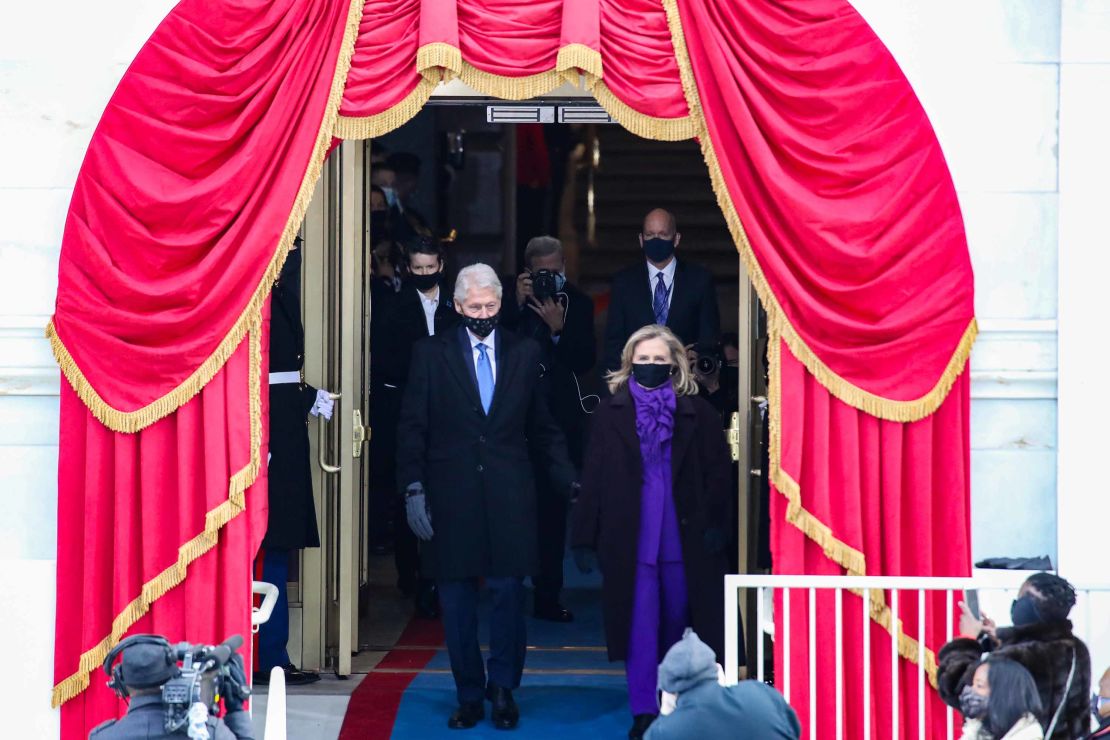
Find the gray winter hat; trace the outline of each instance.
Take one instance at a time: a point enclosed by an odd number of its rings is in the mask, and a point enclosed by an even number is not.
[[[682,638],[669,649],[658,669],[658,687],[666,692],[678,694],[706,681],[717,681],[718,676],[715,652],[698,638],[697,634],[692,629],[687,628]]]

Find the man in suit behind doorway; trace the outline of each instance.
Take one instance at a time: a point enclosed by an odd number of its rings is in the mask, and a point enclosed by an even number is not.
[[[540,458],[558,488],[569,497],[575,478],[561,430],[551,417],[541,387],[541,348],[536,341],[497,327],[502,295],[501,281],[488,265],[476,264],[460,270],[453,295],[462,326],[419,341],[414,346],[409,380],[404,393],[398,439],[398,482],[404,492],[408,524],[424,544],[421,549],[424,572],[437,579],[445,634],[459,705],[447,723],[451,729],[473,728],[484,716],[484,699],[492,701],[492,720],[499,729],[515,729],[520,715],[512,695],[522,676],[526,646],[523,578],[536,572],[538,565],[536,535],[537,498],[531,459]],[[484,665],[478,637],[478,597],[481,578],[492,597],[488,664]]]
[[[716,344],[720,331],[720,320],[716,293],[711,273],[704,268],[676,257],[675,252],[681,240],[675,216],[667,210],[657,208],[646,214],[639,239],[645,260],[620,272],[613,279],[605,333],[605,370],[619,369],[621,352],[631,334],[645,325],[660,324],[669,327],[684,344]]]

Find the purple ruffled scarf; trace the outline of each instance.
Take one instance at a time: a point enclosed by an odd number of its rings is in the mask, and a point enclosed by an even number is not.
[[[666,382],[658,388],[646,389],[640,386],[634,378],[630,378],[628,385],[634,404],[636,415],[636,429],[640,440],[641,452],[645,466],[662,461],[664,443],[669,442],[673,437],[676,397],[672,383]]]

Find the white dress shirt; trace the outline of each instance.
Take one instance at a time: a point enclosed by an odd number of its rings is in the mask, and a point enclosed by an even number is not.
[[[654,299],[655,291],[658,280],[657,275],[662,274],[664,285],[667,291],[667,306],[669,311],[673,294],[673,285],[677,262],[677,258],[672,258],[670,262],[661,270],[654,266],[651,262],[647,262],[647,266],[649,275],[649,285],[654,305]]]
[[[497,365],[495,345],[495,338],[496,330],[492,331],[486,338],[480,338],[475,335],[468,329],[467,333],[472,348],[472,352],[476,375],[478,370],[478,361],[480,356],[480,352],[477,347],[479,343],[487,345],[486,354],[490,362],[494,382],[496,383],[497,371]]]
[[[435,330],[434,317],[439,304],[440,294],[440,287],[436,286],[435,293],[432,298],[428,298],[424,292],[417,290],[425,316],[428,336],[434,336]]]

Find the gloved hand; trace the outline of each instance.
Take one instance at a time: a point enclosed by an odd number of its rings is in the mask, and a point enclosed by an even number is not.
[[[723,530],[715,527],[710,527],[705,530],[703,536],[703,543],[706,551],[711,554],[716,554],[723,551],[727,543],[727,539]]]
[[[591,574],[597,565],[596,553],[592,548],[585,546],[580,546],[572,549],[573,556],[576,567],[581,574]]]
[[[232,656],[227,665],[229,675],[222,677],[220,691],[225,706],[228,712],[239,711],[243,710],[244,701],[251,695],[246,675],[242,656],[236,653]]]
[[[434,534],[432,529],[430,508],[427,502],[423,487],[418,482],[409,486],[405,496],[406,516],[409,527],[420,540],[430,541]]]
[[[332,417],[334,408],[334,401],[327,390],[321,389],[317,391],[316,401],[310,409],[309,413],[314,416],[323,416],[324,419],[330,421]]]

